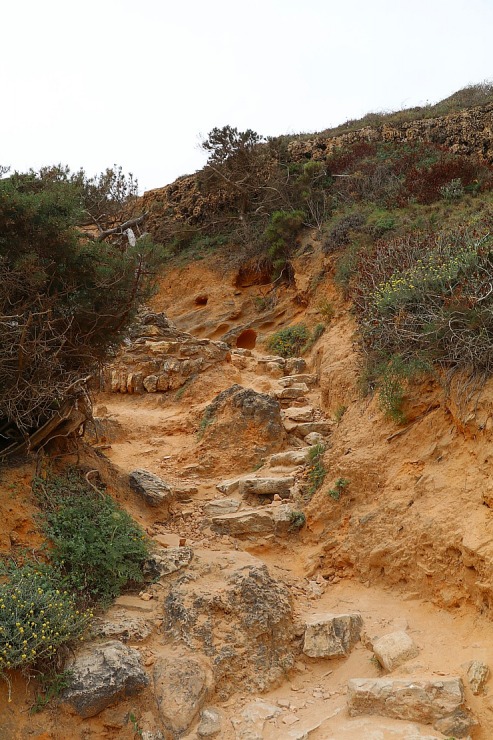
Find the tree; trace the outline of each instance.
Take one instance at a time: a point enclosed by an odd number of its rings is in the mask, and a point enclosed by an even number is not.
[[[134,240],[134,245],[111,235],[102,240],[83,232],[77,225],[84,221],[85,203],[81,197],[81,180],[59,166],[37,173],[15,174],[0,181],[0,441],[20,435],[26,436],[45,422],[63,402],[67,390],[81,375],[89,373],[116,347],[141,302],[151,295],[156,270],[161,258],[161,250],[146,236]],[[100,202],[114,199],[102,190]]]

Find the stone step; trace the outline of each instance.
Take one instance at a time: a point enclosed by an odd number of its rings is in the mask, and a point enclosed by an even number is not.
[[[289,533],[293,526],[293,516],[297,512],[289,503],[255,508],[245,509],[235,513],[212,517],[211,529],[220,534],[232,536],[261,535],[275,534],[280,535]]]
[[[309,451],[310,447],[304,447],[294,450],[288,450],[272,455],[268,461],[268,465],[270,468],[277,467],[295,467],[303,465],[307,462],[307,455]]]
[[[223,515],[237,512],[240,507],[240,501],[229,498],[225,498],[223,499],[216,499],[206,503],[203,507],[204,514],[211,517]]]
[[[313,408],[309,406],[304,406],[300,407],[289,407],[284,410],[283,411],[284,418],[300,423],[313,421],[315,412]]]
[[[263,496],[268,495],[272,496],[276,494],[282,499],[286,499],[290,497],[292,487],[294,486],[295,480],[293,476],[277,477],[263,478],[257,477],[243,478],[239,483],[239,495],[246,496],[253,494],[259,496]]]
[[[310,391],[308,387],[305,383],[300,383],[286,388],[283,388],[274,392],[275,397],[282,402],[283,401],[301,398]]]
[[[316,385],[317,381],[316,376],[309,374],[298,374],[296,375],[291,375],[282,377],[278,381],[281,386],[286,387],[292,387],[293,385],[304,384],[308,386],[312,386]]]
[[[311,422],[297,424],[294,428],[285,429],[299,437],[304,438],[310,433],[315,432],[320,434],[325,437],[330,434],[333,423],[326,421],[315,421]]]

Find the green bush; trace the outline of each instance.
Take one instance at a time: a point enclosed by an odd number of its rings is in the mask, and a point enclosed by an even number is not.
[[[58,579],[58,573],[50,567],[30,562],[21,565],[12,564],[5,570],[6,582],[0,584],[0,676],[6,671],[38,664],[46,665],[53,662],[60,647],[65,644],[79,638],[88,626],[93,615],[89,609],[80,610],[74,597],[64,590]]]
[[[263,236],[267,244],[267,254],[273,265],[274,271],[274,277],[280,276],[287,263],[290,256],[294,250],[300,232],[303,226],[305,215],[303,211],[299,210],[294,210],[290,211],[277,211],[273,212]]]
[[[273,334],[268,341],[267,345],[268,349],[285,358],[294,357],[299,356],[310,337],[310,333],[305,324],[297,324],[280,330]]]
[[[48,553],[51,562],[60,572],[64,588],[76,591],[80,597],[93,602],[99,601],[106,603],[119,594],[123,587],[129,583],[143,581],[142,567],[149,554],[149,543],[141,527],[105,493],[97,492],[75,473],[71,472],[65,477],[51,477],[46,481],[36,481],[35,490],[44,508],[41,520],[44,531],[50,542]]]

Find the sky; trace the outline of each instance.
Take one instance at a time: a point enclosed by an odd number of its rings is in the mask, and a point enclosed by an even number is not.
[[[116,164],[137,176],[141,191],[162,186],[203,166],[206,157],[199,144],[214,126],[232,125],[241,130],[251,128],[265,136],[322,130],[373,111],[391,110],[436,102],[468,84],[493,79],[491,34],[493,27],[493,0],[252,0],[173,0],[17,0],[1,3],[1,69],[0,163],[21,171],[61,162],[92,175]]]

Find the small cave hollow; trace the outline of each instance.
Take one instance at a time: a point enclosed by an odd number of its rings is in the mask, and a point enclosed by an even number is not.
[[[256,344],[257,336],[257,332],[252,329],[246,329],[239,334],[236,340],[236,347],[238,348],[251,350],[255,348]]]
[[[204,294],[199,294],[201,295],[196,296],[195,301],[194,301],[197,306],[203,306],[207,305],[208,301],[208,296]]]

